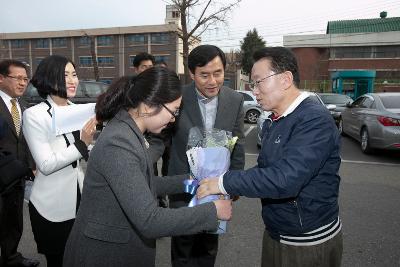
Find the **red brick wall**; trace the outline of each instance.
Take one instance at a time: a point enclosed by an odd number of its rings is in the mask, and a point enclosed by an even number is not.
[[[300,80],[329,80],[330,78],[328,70],[328,62],[329,54],[328,49],[324,48],[293,48],[292,50],[297,57],[300,74]]]

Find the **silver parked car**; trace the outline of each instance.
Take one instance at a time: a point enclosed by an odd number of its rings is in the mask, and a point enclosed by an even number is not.
[[[245,116],[245,120],[250,123],[256,123],[258,118],[262,112],[261,106],[257,103],[256,98],[251,91],[237,91],[243,95],[244,99],[243,107]]]
[[[261,132],[263,125],[264,121],[271,115],[271,112],[269,111],[264,111],[259,117],[257,121],[257,146],[260,147],[262,142]],[[325,106],[325,105],[319,96],[319,95],[313,92],[306,92],[308,93],[310,98],[316,102],[321,104]]]
[[[346,108],[347,104],[351,104],[354,100],[352,98],[346,95],[333,93],[318,93],[318,94],[324,103],[330,111],[331,114],[335,120],[336,125],[338,125],[341,114],[342,111]]]
[[[374,148],[400,151],[400,93],[370,93],[361,96],[358,98],[341,113],[341,117],[339,121],[339,131],[344,135],[348,135],[359,141],[361,145],[361,149],[364,153],[368,153],[372,152]]]

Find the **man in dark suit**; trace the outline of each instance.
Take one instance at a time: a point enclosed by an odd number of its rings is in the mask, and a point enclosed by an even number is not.
[[[34,164],[22,132],[22,113],[25,108],[24,103],[18,99],[24,93],[29,81],[27,74],[27,67],[24,63],[14,60],[5,60],[0,63],[0,115],[5,123],[3,129],[3,138],[0,139],[0,148],[14,154],[16,158],[24,162],[33,168]],[[1,195],[2,208],[0,220],[0,235],[1,255],[0,264],[3,263],[6,267],[17,266],[35,266],[40,265],[38,261],[23,257],[17,250],[23,231],[23,209],[24,187],[25,180],[22,180]]]
[[[206,129],[215,128],[232,132],[232,136],[238,136],[238,141],[232,153],[230,169],[244,169],[244,128],[243,98],[240,94],[229,88],[224,86],[224,73],[226,62],[225,55],[218,47],[210,45],[202,45],[195,48],[189,55],[188,64],[193,83],[184,87],[183,92],[181,114],[173,130],[172,144],[170,151],[170,160],[168,174],[172,175],[189,173],[189,167],[186,154],[189,130],[195,126]],[[218,235],[212,234],[199,234],[195,235],[172,237],[171,256],[173,266],[214,266],[218,249]],[[174,208],[188,205],[191,198],[190,194],[170,195],[170,207]]]

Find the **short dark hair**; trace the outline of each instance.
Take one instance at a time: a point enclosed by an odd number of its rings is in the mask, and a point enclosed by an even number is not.
[[[10,74],[10,69],[9,71],[10,66],[21,67],[19,68],[24,68],[26,72],[28,72],[28,68],[26,64],[20,61],[12,59],[7,59],[0,62],[0,74],[4,76],[6,76]]]
[[[97,120],[101,122],[112,119],[118,112],[122,108],[128,109],[138,107],[141,102],[153,107],[159,107],[160,111],[163,104],[173,102],[181,96],[181,85],[178,77],[176,73],[164,67],[154,67],[146,70],[135,76],[124,76],[112,83],[106,92],[102,94],[98,97],[95,109]]]
[[[53,55],[45,58],[40,62],[31,80],[32,85],[37,89],[38,93],[41,97],[45,99],[49,95],[55,95],[67,99],[67,94],[65,76],[65,66],[70,63],[75,67],[74,63],[66,57],[58,55]]]
[[[297,60],[295,56],[292,51],[284,47],[265,47],[267,48],[262,48],[256,51],[253,55],[254,63],[261,59],[265,58],[271,60],[271,70],[277,73],[288,71],[292,73],[295,86],[298,88],[300,83],[300,79],[299,74]]]
[[[134,59],[133,64],[134,67],[139,67],[142,61],[149,60],[151,60],[154,66],[155,64],[155,60],[154,56],[148,53],[144,52],[137,54]]]
[[[216,46],[212,45],[200,45],[193,49],[190,53],[188,57],[188,68],[194,75],[196,67],[202,67],[209,63],[211,61],[216,57],[219,56],[223,64],[224,70],[226,66],[226,59],[225,54],[221,49]]]

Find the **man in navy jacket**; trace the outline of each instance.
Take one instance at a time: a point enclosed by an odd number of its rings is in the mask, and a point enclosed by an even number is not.
[[[254,63],[251,75],[253,82],[251,86],[258,102],[264,110],[272,111],[272,115],[264,123],[262,133],[262,144],[257,166],[244,171],[238,170],[229,171],[217,179],[205,179],[197,191],[198,197],[220,193],[257,198],[261,198],[262,206],[262,216],[266,227],[263,240],[262,259],[262,266],[340,266],[342,253],[342,239],[338,200],[340,177],[338,173],[341,161],[339,153],[340,137],[332,117],[326,108],[308,98],[308,94],[299,90],[299,76],[296,58],[290,50],[282,47],[271,47],[261,49],[254,54]]]

